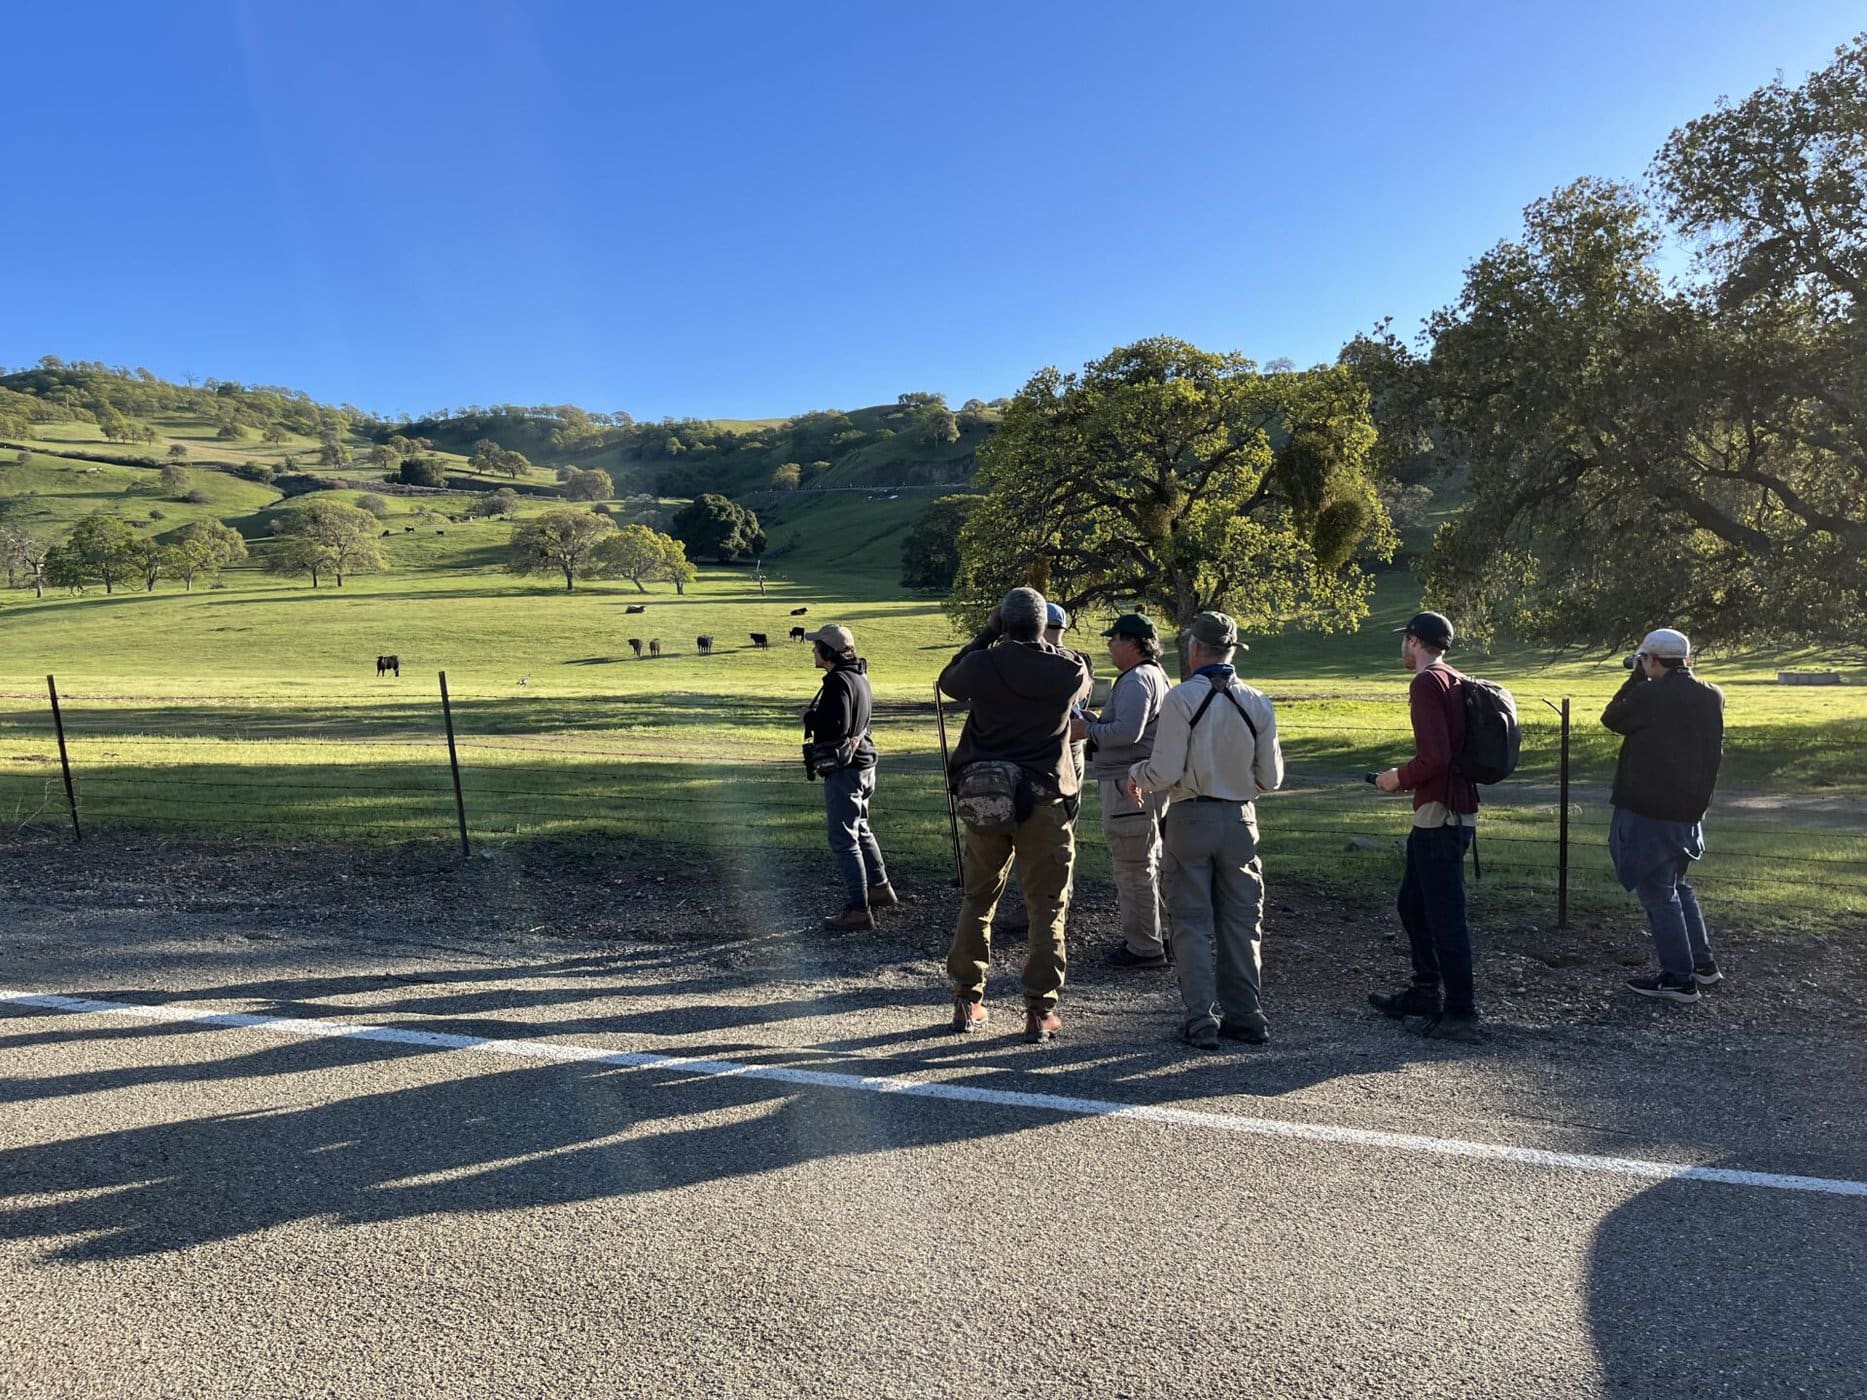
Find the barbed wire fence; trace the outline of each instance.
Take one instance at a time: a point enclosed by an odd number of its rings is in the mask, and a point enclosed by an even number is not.
[[[727,696],[526,698],[447,692],[444,672],[433,693],[235,696],[61,696],[55,677],[45,678],[43,744],[31,740],[23,718],[0,744],[0,831],[67,830],[74,841],[101,842],[136,833],[264,841],[455,841],[463,858],[519,840],[612,837],[723,860],[823,851],[823,797],[804,777],[793,710]],[[1285,788],[1259,802],[1266,866],[1326,887],[1373,892],[1397,881],[1410,807],[1367,786],[1362,774],[1404,761],[1413,746],[1404,702],[1291,697],[1276,705],[1288,772]],[[1605,849],[1615,736],[1576,726],[1568,700],[1525,701],[1523,762],[1513,779],[1486,790],[1474,897],[1562,926],[1578,908],[1626,903]],[[1706,821],[1712,850],[1693,875],[1705,895],[1758,920],[1847,922],[1867,915],[1867,827],[1859,803],[1788,788],[1721,794]],[[933,701],[880,701],[873,730],[883,758],[873,818],[893,867],[950,879],[956,863]],[[1107,875],[1091,780],[1079,829],[1084,874]],[[964,716],[948,706],[950,739]]]

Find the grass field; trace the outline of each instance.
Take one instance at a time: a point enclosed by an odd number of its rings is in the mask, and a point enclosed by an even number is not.
[[[931,697],[933,678],[958,642],[933,598],[902,597],[896,581],[901,537],[933,492],[905,490],[893,501],[856,492],[805,492],[759,500],[773,546],[762,596],[749,569],[706,567],[686,597],[605,580],[575,590],[502,572],[509,522],[413,523],[416,506],[460,513],[471,497],[389,498],[388,571],[317,589],[242,566],[216,587],[32,599],[29,590],[0,594],[0,831],[67,820],[43,678],[57,675],[84,817],[94,830],[146,828],[276,839],[449,840],[456,821],[436,673],[448,672],[470,828],[479,843],[610,831],[731,859],[821,858],[820,798],[798,769],[796,714],[817,686],[805,646],[784,640],[790,625],[838,621],[853,627],[872,668],[885,766],[878,816],[897,863],[936,873],[949,857]],[[1703,884],[1725,907],[1759,923],[1858,924],[1867,901],[1867,686],[1780,687],[1775,672],[1820,657],[1763,655],[1710,659],[1702,672],[1728,689],[1731,737]],[[1271,873],[1355,888],[1386,888],[1396,879],[1405,808],[1366,789],[1360,773],[1404,758],[1409,746],[1394,628],[1419,602],[1410,574],[1382,575],[1373,618],[1354,635],[1255,637],[1240,669],[1278,699],[1292,789],[1264,804]],[[1458,657],[1463,666],[1511,684],[1524,708],[1526,755],[1521,776],[1498,790],[1481,841],[1489,872],[1480,903],[1539,912],[1553,907],[1559,729],[1544,701],[1573,700],[1575,899],[1624,905],[1601,850],[1615,743],[1596,718],[1624,674],[1612,658],[1556,661],[1519,648]],[[210,500],[197,508],[152,497],[153,469],[81,466],[35,453],[29,465],[4,467],[0,498],[23,524],[66,523],[100,507],[166,530],[208,514],[262,536],[278,492],[208,469],[195,474]],[[1093,618],[1073,638],[1109,674]],[[661,659],[635,660],[628,638],[661,639]],[[375,677],[378,653],[401,656],[401,679]],[[1083,841],[1088,875],[1104,871],[1099,837]],[[694,638],[716,636],[716,655],[698,656]]]

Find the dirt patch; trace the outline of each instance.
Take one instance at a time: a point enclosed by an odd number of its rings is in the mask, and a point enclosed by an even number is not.
[[[509,844],[463,862],[453,845],[436,841],[340,850],[315,845],[201,844],[144,838],[78,846],[56,838],[17,838],[0,847],[0,912],[60,911],[77,930],[86,914],[156,915],[166,936],[238,927],[240,937],[260,941],[330,933],[393,944],[444,947],[486,954],[570,941],[694,944],[696,956],[754,935],[792,932],[839,948],[847,973],[902,960],[923,961],[935,995],[958,896],[948,882],[901,880],[902,908],[885,912],[878,932],[838,938],[822,933],[817,920],[841,902],[827,859],[760,866],[718,864],[628,841]],[[1623,979],[1653,969],[1650,945],[1632,903],[1624,916],[1588,917],[1559,933],[1540,920],[1488,920],[1475,927],[1481,1009],[1501,1030],[1597,1026],[1639,1035],[1724,1037],[1760,1033],[1860,1044],[1867,1028],[1867,939],[1862,930],[1820,933],[1714,928],[1720,959],[1731,980],[1692,1009],[1655,1005],[1624,992]],[[1367,990],[1395,986],[1406,978],[1405,946],[1387,900],[1346,896],[1286,880],[1272,885],[1265,948],[1267,998],[1281,1015],[1355,1015]],[[1076,891],[1070,915],[1071,986],[1118,991],[1132,976],[1102,966],[1118,938],[1114,893],[1104,882],[1084,882]],[[1015,963],[1023,936],[1009,932],[997,940]]]

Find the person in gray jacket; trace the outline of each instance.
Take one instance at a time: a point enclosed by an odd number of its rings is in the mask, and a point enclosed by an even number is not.
[[[1161,712],[1152,754],[1130,769],[1130,794],[1168,793],[1162,884],[1169,914],[1188,1043],[1202,1050],[1218,1049],[1221,1036],[1260,1045],[1269,1040],[1269,1026],[1261,1005],[1261,947],[1264,887],[1255,810],[1256,796],[1281,786],[1284,770],[1272,704],[1263,693],[1238,681],[1231,663],[1238,644],[1235,623],[1224,613],[1203,612],[1194,619],[1187,638],[1188,659],[1195,673],[1169,691]]]
[[[1094,775],[1098,781],[1102,828],[1117,889],[1122,942],[1109,957],[1109,965],[1129,969],[1159,968],[1167,964],[1159,879],[1162,847],[1161,820],[1168,802],[1165,792],[1149,793],[1139,803],[1128,793],[1128,771],[1153,753],[1158,718],[1172,683],[1159,662],[1164,652],[1154,625],[1145,615],[1124,613],[1105,633],[1110,658],[1119,673],[1097,719],[1076,718],[1071,736],[1094,742]]]

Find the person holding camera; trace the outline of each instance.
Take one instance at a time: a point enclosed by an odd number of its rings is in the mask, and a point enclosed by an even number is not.
[[[1698,1002],[1701,988],[1724,980],[1711,948],[1702,911],[1685,873],[1705,852],[1702,822],[1714,790],[1722,753],[1724,698],[1720,688],[1697,679],[1690,666],[1690,640],[1680,631],[1664,628],[1649,632],[1636,653],[1623,661],[1631,673],[1603,712],[1602,725],[1623,737],[1612,789],[1609,849],[1618,879],[1642,904],[1660,968],[1659,976],[1630,979],[1626,985],[1638,995],[1682,1003]]]
[[[965,829],[962,900],[947,963],[954,995],[953,1031],[966,1035],[983,1027],[989,1018],[983,1004],[990,963],[991,919],[1015,861],[1030,923],[1023,975],[1026,1042],[1051,1040],[1062,1027],[1055,1008],[1066,974],[1065,926],[1075,851],[1074,822],[1080,794],[1080,776],[1069,752],[1071,709],[1090,692],[1092,679],[1084,658],[1041,640],[1047,616],[1046,600],[1034,588],[1015,588],[1005,596],[982,631],[955,655],[939,676],[939,690],[972,706],[952,757],[949,779]]]
[[[825,928],[835,932],[874,928],[873,909],[900,903],[886,874],[882,853],[867,817],[876,782],[877,751],[869,731],[873,704],[866,662],[856,654],[853,633],[846,627],[829,623],[806,636],[813,646],[813,664],[826,674],[816,698],[802,714],[805,737],[804,754],[808,776],[823,780],[829,846],[845,885],[844,908],[822,920]]]
[[[1117,892],[1122,941],[1107,958],[1110,965],[1122,969],[1164,968],[1168,960],[1163,928],[1160,876],[1163,817],[1169,796],[1163,791],[1146,794],[1137,802],[1126,784],[1130,768],[1152,756],[1161,711],[1172,684],[1160,663],[1164,651],[1153,622],[1139,613],[1122,614],[1103,635],[1118,675],[1097,718],[1079,715],[1072,720],[1072,737],[1093,742],[1103,831]]]

